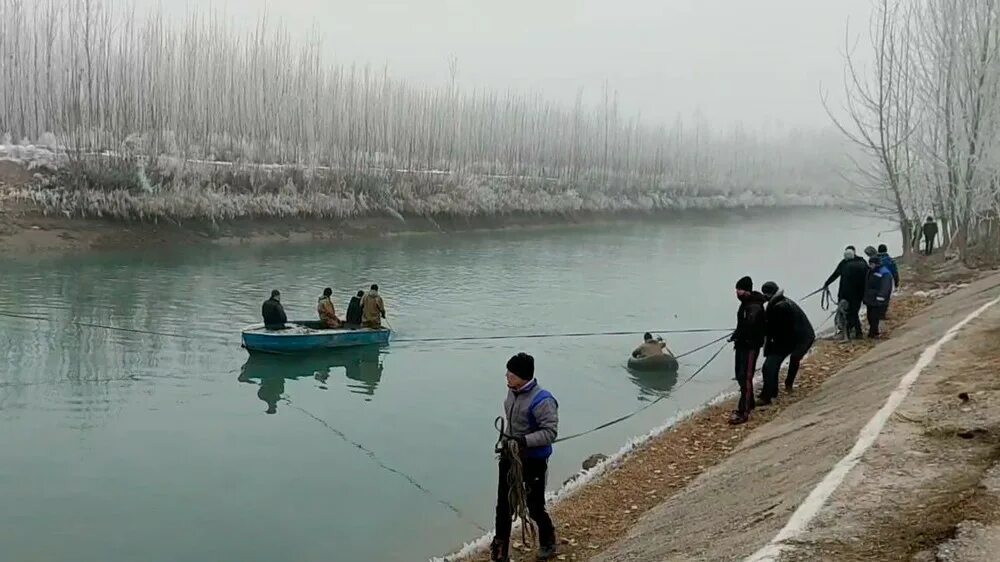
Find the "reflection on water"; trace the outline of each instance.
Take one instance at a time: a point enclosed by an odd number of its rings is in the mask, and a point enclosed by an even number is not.
[[[267,404],[267,414],[276,414],[278,403],[285,391],[285,380],[294,380],[304,378],[312,378],[320,383],[319,389],[327,390],[329,380],[335,369],[343,368],[348,380],[346,386],[351,393],[364,395],[366,401],[371,401],[380,382],[384,368],[383,359],[386,351],[378,346],[363,346],[297,356],[251,355],[242,367],[238,380],[245,383],[259,382],[258,398]]]
[[[86,255],[57,259],[1,259],[0,310],[47,318],[43,323],[0,317],[0,498],[17,509],[0,509],[0,560],[99,560],[109,562],[200,560],[255,562],[318,560],[408,562],[451,551],[492,524],[495,486],[494,421],[506,392],[502,367],[509,356],[522,350],[536,355],[536,375],[560,399],[561,430],[568,435],[618,417],[667,393],[661,404],[596,433],[559,444],[550,464],[550,478],[560,482],[596,451],[609,452],[679,411],[692,408],[733,386],[731,360],[724,355],[683,387],[673,376],[622,372],[626,356],[638,342],[632,337],[568,338],[446,342],[452,337],[731,326],[737,305],[731,286],[742,275],[775,280],[795,296],[813,291],[840,259],[844,244],[876,244],[883,224],[835,211],[697,214],[656,221],[541,231],[515,231],[385,239],[356,242]],[[239,328],[259,320],[260,305],[272,288],[281,288],[289,317],[312,318],[321,288],[333,286],[339,304],[374,281],[381,284],[398,337],[389,354],[371,347],[303,357],[248,357],[239,346]],[[713,340],[710,334],[675,334],[668,345],[679,353]],[[705,348],[680,368],[682,382],[713,352]],[[800,303],[817,324],[826,316],[816,299]],[[184,338],[92,328],[82,324],[188,335]],[[434,344],[402,340],[442,338]]]
[[[655,399],[669,394],[678,381],[678,370],[664,371],[639,371],[630,369],[626,369],[629,375],[630,381],[640,388],[639,399]]]

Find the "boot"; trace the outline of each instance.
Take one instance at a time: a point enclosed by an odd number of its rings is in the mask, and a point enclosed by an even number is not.
[[[509,551],[508,553],[509,546],[506,542],[502,542],[495,538],[494,538],[490,546],[490,562],[510,562]]]
[[[544,545],[539,547],[538,553],[536,559],[539,562],[544,562],[549,560],[555,557],[557,549],[555,544],[550,545]]]

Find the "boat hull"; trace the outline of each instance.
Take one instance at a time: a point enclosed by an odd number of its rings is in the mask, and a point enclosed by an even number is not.
[[[289,330],[265,330],[262,324],[248,327],[242,331],[242,345],[251,353],[284,354],[299,354],[326,350],[365,346],[376,346],[388,344],[391,332],[387,329],[314,329],[309,322],[291,322]]]

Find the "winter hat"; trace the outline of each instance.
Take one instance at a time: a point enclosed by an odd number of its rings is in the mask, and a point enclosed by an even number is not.
[[[737,281],[735,288],[738,290],[748,291],[748,292],[753,290],[753,282],[750,276],[745,276]]]
[[[779,287],[776,283],[772,281],[768,281],[763,284],[761,288],[761,292],[768,297],[773,297],[779,291]]]
[[[510,358],[506,365],[507,370],[523,380],[532,380],[534,376],[534,360],[532,356],[522,352]]]
[[[877,255],[877,253],[876,249],[872,246],[867,246],[864,250],[864,252],[867,256],[872,257],[876,255]]]
[[[878,247],[878,252],[881,253],[887,253],[887,246],[884,244],[880,244]]]

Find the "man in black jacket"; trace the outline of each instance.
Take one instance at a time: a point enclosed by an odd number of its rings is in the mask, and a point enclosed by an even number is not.
[[[280,330],[284,329],[287,318],[280,300],[280,292],[276,289],[271,292],[271,297],[262,304],[262,315],[265,328],[269,330]]]
[[[867,261],[863,258],[857,256],[855,246],[847,246],[844,252],[844,257],[835,270],[824,284],[824,289],[828,288],[835,280],[840,279],[838,291],[838,328],[842,330],[845,339],[859,338],[863,336],[859,315],[864,296],[866,280],[869,270]]]
[[[769,281],[763,285],[761,291],[768,300],[766,307],[767,331],[767,340],[764,347],[765,362],[763,368],[764,387],[757,405],[765,406],[778,397],[778,381],[780,368],[787,357],[790,361],[785,381],[786,392],[791,392],[801,362],[815,341],[815,332],[806,314],[794,301],[785,297],[776,283]]]
[[[747,422],[754,407],[753,379],[760,350],[765,341],[766,331],[764,304],[766,300],[762,294],[753,290],[753,280],[749,277],[743,277],[736,283],[736,296],[741,303],[737,315],[737,327],[730,339],[735,348],[735,376],[740,388],[740,398],[738,408],[731,416],[729,423],[735,425]]]
[[[928,216],[922,228],[922,232],[925,244],[924,249],[925,254],[929,256],[932,254],[934,246],[934,242],[939,232],[939,229],[937,223],[932,216]]]
[[[362,321],[362,309],[361,302],[364,295],[364,291],[359,290],[355,296],[351,298],[347,310],[345,320],[348,328],[352,329],[356,329],[360,328]]]

